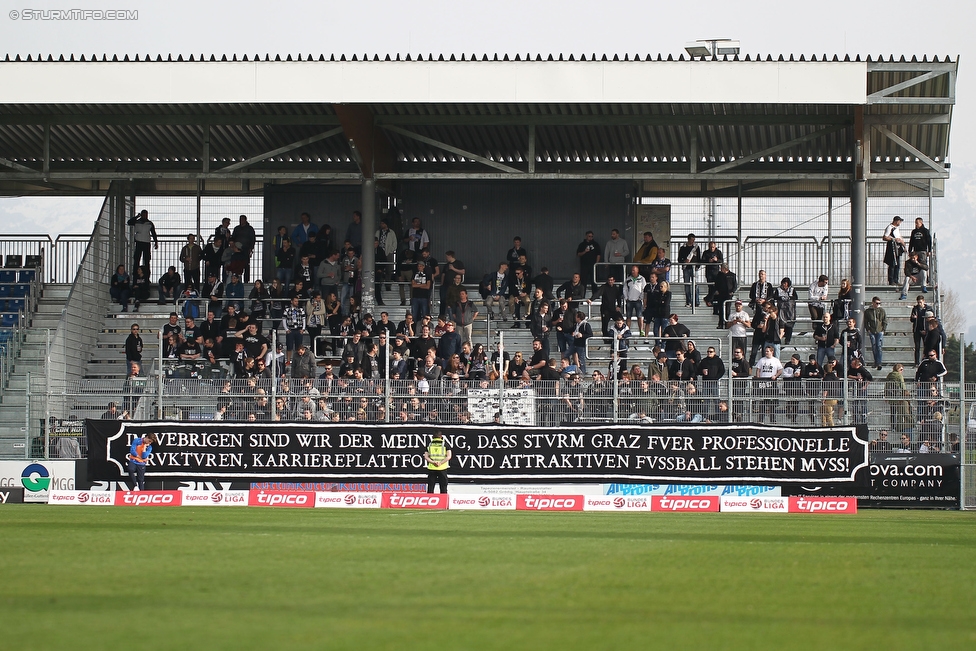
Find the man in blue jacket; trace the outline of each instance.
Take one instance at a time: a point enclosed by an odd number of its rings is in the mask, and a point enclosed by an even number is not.
[[[129,476],[136,490],[140,491],[145,489],[145,469],[150,457],[152,453],[152,445],[158,442],[155,434],[151,433],[138,438],[134,439],[130,447],[130,451],[127,456]]]

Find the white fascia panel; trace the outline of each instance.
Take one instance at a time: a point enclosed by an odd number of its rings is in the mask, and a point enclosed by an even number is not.
[[[7,104],[34,103],[56,104],[77,103],[118,104],[288,102],[357,103],[381,102],[392,103],[709,103],[862,104],[866,101],[866,63],[862,62],[195,62],[135,62],[5,63],[0,63],[0,102]]]

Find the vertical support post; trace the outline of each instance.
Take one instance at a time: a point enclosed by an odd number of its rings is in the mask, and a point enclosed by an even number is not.
[[[690,170],[690,174],[698,174],[698,169],[699,156],[698,153],[698,129],[697,125],[692,125],[690,129],[690,152],[689,156]]]
[[[277,347],[278,335],[276,329],[271,331],[271,338],[272,342],[271,347],[272,352],[271,357],[272,381],[271,386],[271,418],[274,422],[277,411],[276,403],[278,383],[279,381]],[[313,339],[311,343],[311,351],[315,352],[315,343]]]
[[[618,348],[618,341],[615,336],[612,340],[612,356],[611,377],[613,384],[613,423],[617,425],[619,416],[619,376],[618,367],[620,363]]]
[[[196,236],[199,241],[201,238],[201,224],[202,202],[202,193],[205,183],[202,179],[197,181],[196,204]]]
[[[505,377],[504,373],[500,372],[498,381],[499,403],[500,424],[504,424],[505,417],[504,406],[504,395]],[[499,356],[499,367],[503,369],[504,367],[504,333],[501,331],[498,332],[499,340],[498,346]]]
[[[832,180],[828,181],[827,214],[827,258],[826,273],[829,278],[834,279],[833,268],[833,258],[832,235],[833,230],[832,215]]]
[[[361,259],[362,265],[362,308],[363,314],[373,312],[375,305],[375,260],[374,237],[376,229],[376,183],[374,178],[364,178],[362,182],[362,218],[361,222],[363,247]]]
[[[928,220],[927,227],[931,232],[933,229],[933,198],[934,194],[933,185],[933,180],[929,178],[928,183],[927,191],[928,201]]]
[[[50,428],[50,404],[52,392],[51,387],[51,379],[50,375],[51,361],[51,331],[49,328],[45,330],[46,334],[45,358],[46,362],[45,371],[45,388],[44,411],[44,421],[46,428]],[[66,390],[65,386],[62,390]]]
[[[736,275],[740,282],[742,278],[742,268],[744,248],[744,244],[742,234],[742,181],[737,182],[737,248],[738,246],[736,269]]]
[[[390,357],[391,351],[389,331],[387,337],[385,355],[385,366],[384,373],[385,381],[384,385],[385,395],[384,399],[385,405],[385,417],[384,422],[388,423],[391,422],[391,413],[392,402],[391,398],[392,394],[391,388],[390,369]]]
[[[51,129],[50,124],[45,124],[43,134],[43,150],[42,173],[46,180],[48,175],[50,172],[50,162],[51,158],[50,153],[50,135]]]
[[[26,379],[27,383],[25,391],[25,402],[26,406],[25,415],[25,425],[24,429],[25,435],[25,458],[32,458],[31,449],[32,448],[31,441],[30,417],[31,379],[31,372],[28,370]]]
[[[849,424],[852,422],[851,415],[850,392],[850,384],[848,378],[848,373],[849,359],[847,343],[847,337],[841,334],[841,338],[843,367],[843,375],[840,379],[842,383],[843,391],[843,399],[841,404],[844,414],[844,421],[840,424]]]
[[[862,328],[863,320],[864,297],[866,280],[866,257],[867,235],[866,226],[867,196],[866,180],[858,179],[852,183],[852,213],[851,231],[852,235],[851,254],[853,296],[851,311],[858,328]]]
[[[210,170],[210,133],[211,131],[209,123],[208,124],[203,125],[203,137],[201,157],[202,161],[202,172],[205,174],[209,174]]]
[[[871,157],[870,136],[870,128],[864,125],[862,106],[856,106],[855,111],[855,122],[854,129],[855,137],[859,138],[855,143],[854,168],[851,189],[851,253],[853,298],[852,299],[851,312],[859,329],[863,326],[864,297],[866,280],[867,216],[867,176],[870,172]]]
[[[159,341],[159,352],[157,368],[157,420],[163,420],[163,381],[165,376],[163,364],[163,352],[162,329],[157,329],[157,337]]]
[[[536,140],[535,125],[530,124],[528,128],[528,174],[535,174],[536,152]]]
[[[960,416],[960,444],[959,448],[960,456],[960,509],[967,509],[966,472],[967,465],[966,451],[968,420],[968,415],[966,407],[966,382],[965,353],[966,349],[965,334],[960,332],[958,336],[960,347],[960,404],[959,408]]]

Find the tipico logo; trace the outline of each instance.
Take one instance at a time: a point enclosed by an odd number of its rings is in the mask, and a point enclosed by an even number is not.
[[[50,473],[46,467],[40,464],[33,463],[24,468],[22,474],[21,481],[25,489],[32,492],[44,491],[49,489],[51,482]]]

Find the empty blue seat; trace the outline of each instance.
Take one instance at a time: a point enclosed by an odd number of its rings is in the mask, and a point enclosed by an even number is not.
[[[11,294],[12,286],[7,284],[0,284],[0,298],[8,298]]]
[[[36,274],[36,270],[32,269],[27,269],[19,272],[19,282],[24,283],[29,283],[34,281]]]
[[[15,312],[25,310],[26,304],[26,299],[22,298],[12,298],[6,300],[6,312]]]
[[[26,284],[16,284],[11,286],[10,297],[25,297],[29,295],[30,291],[30,285]]]
[[[5,260],[5,268],[23,268],[23,256],[19,254],[7,254]]]
[[[8,270],[0,271],[0,283],[17,283],[17,272]]]
[[[18,324],[19,320],[19,314],[4,313],[0,319],[0,326],[9,328],[14,327]]]

